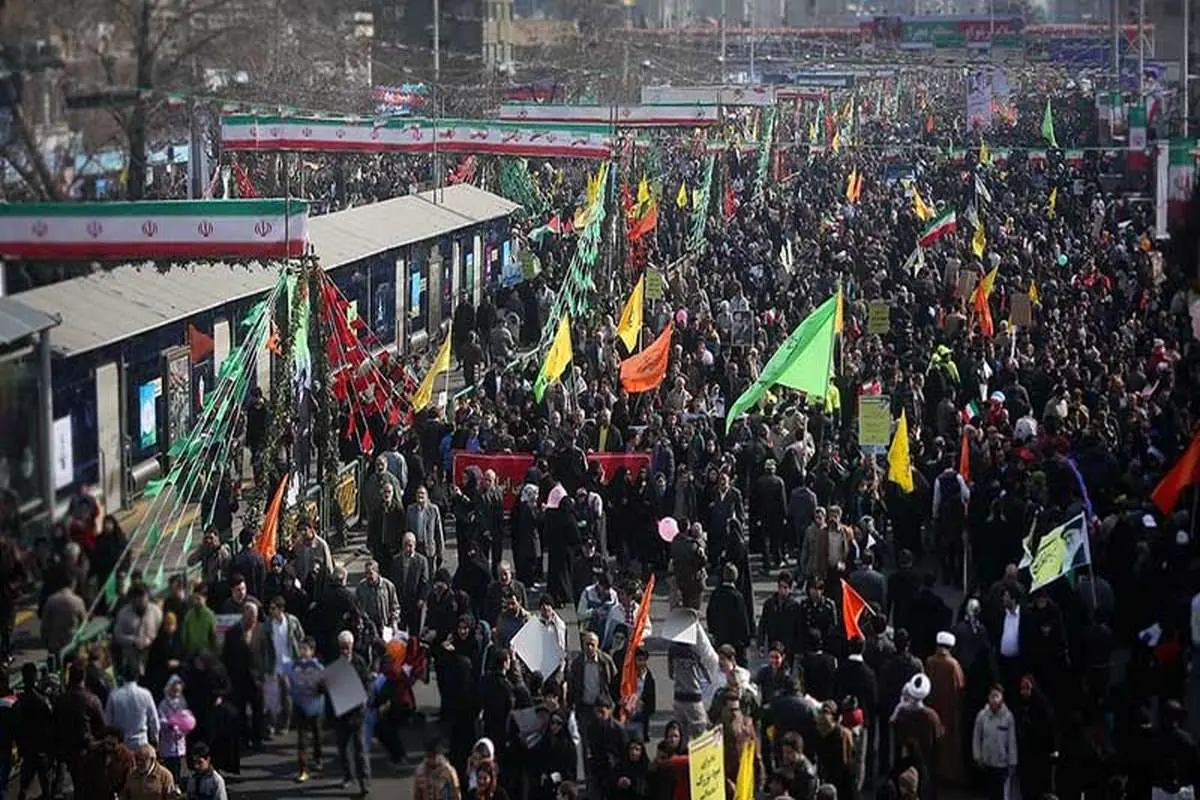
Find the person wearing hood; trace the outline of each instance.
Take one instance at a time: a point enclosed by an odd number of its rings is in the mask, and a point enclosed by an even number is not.
[[[1017,773],[1022,797],[1041,797],[1050,790],[1053,765],[1058,755],[1058,730],[1050,701],[1038,688],[1032,675],[1025,675],[1019,679],[1017,699],[1012,710],[1015,719],[1018,750],[1018,760]]]
[[[550,491],[546,502],[543,535],[548,556],[546,591],[554,598],[556,607],[574,601],[576,595],[572,583],[571,563],[572,557],[579,547],[580,536],[574,510],[574,504],[568,501],[567,490],[560,484],[556,484]]]
[[[170,771],[158,762],[154,747],[148,744],[138,747],[134,754],[134,768],[130,773],[124,787],[120,793],[121,800],[161,800],[173,797],[178,792],[176,781]]]
[[[467,761],[465,773],[467,779],[466,783],[467,797],[472,797],[471,792],[478,788],[478,773],[480,769],[489,766],[494,769],[496,765],[496,748],[492,739],[485,737],[481,737],[476,742],[471,751]]]
[[[536,483],[530,482],[522,486],[517,504],[510,516],[513,557],[513,561],[517,580],[527,586],[531,585],[541,577],[541,562],[542,550],[540,532],[543,519],[543,512],[539,504],[539,489]]]
[[[938,742],[934,773],[942,785],[958,786],[965,780],[965,768],[963,756],[963,704],[966,681],[961,667],[951,653],[956,643],[954,635],[946,631],[940,631],[936,636],[936,651],[925,660],[924,668],[932,687],[928,699],[929,706],[937,713],[945,732]]]
[[[900,700],[891,714],[890,721],[896,747],[895,759],[897,763],[904,754],[910,755],[922,765],[934,765],[938,743],[946,733],[937,711],[924,704],[932,689],[930,680],[924,673],[918,673],[907,682],[902,690]],[[922,781],[924,796],[933,797],[933,789],[929,781]]]
[[[183,680],[177,675],[172,675],[166,682],[164,696],[158,705],[160,738],[158,750],[164,765],[170,772],[176,784],[182,783],[183,765],[187,754],[186,735],[196,722],[183,695]]]
[[[963,699],[964,720],[972,720],[976,713],[986,705],[992,686],[1000,680],[999,670],[995,659],[990,636],[980,619],[981,605],[979,598],[969,597],[964,605],[962,614],[950,632],[956,641],[950,653],[958,662],[966,679],[966,684]],[[972,733],[969,725],[963,725],[964,752],[969,752]]]
[[[626,751],[614,772],[614,790],[605,794],[615,800],[639,800],[648,796],[650,769],[650,763],[643,738],[640,733],[633,733],[626,745]]]
[[[972,739],[972,753],[974,761],[985,774],[988,800],[1005,800],[1007,782],[1018,766],[1019,758],[1016,735],[1016,723],[1012,713],[1004,702],[1003,688],[997,684],[989,691],[986,705],[975,717]]]
[[[758,688],[752,683],[749,671],[737,664],[737,653],[733,646],[725,644],[717,648],[718,668],[725,684],[716,690],[708,712],[710,721],[714,723],[718,722],[729,698],[738,698],[740,711],[751,720],[759,718],[761,706]]]

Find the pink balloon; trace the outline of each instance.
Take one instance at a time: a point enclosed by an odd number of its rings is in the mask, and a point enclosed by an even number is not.
[[[666,542],[672,542],[679,532],[678,522],[672,517],[665,517],[658,521],[658,535]]]
[[[187,709],[181,709],[168,718],[168,723],[178,729],[182,734],[186,735],[192,732],[196,725],[196,720],[193,714]]]

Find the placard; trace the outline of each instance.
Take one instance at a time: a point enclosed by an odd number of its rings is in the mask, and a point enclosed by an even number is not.
[[[646,271],[645,295],[648,300],[659,300],[663,298],[665,293],[665,281],[662,271],[651,269]]]
[[[368,699],[366,690],[354,666],[348,661],[339,657],[323,671],[323,681],[335,717],[340,717],[364,705]]]
[[[750,311],[732,311],[731,346],[740,347],[751,347],[754,343],[754,314]]]
[[[73,445],[72,420],[70,414],[66,416],[55,420],[53,424],[53,450],[55,485],[56,490],[65,488],[74,482]]]
[[[871,301],[868,305],[867,335],[880,335],[887,334],[890,330],[890,305],[885,301]]]
[[[859,397],[859,446],[865,452],[885,452],[890,442],[891,428],[890,397],[882,395]]]
[[[1027,293],[1015,293],[1010,298],[1010,323],[1015,326],[1022,328],[1032,327],[1034,324],[1034,319],[1032,311],[1032,303]]]
[[[724,800],[726,793],[722,728],[716,727],[692,739],[688,745],[690,796],[691,800]]]
[[[563,663],[565,655],[559,643],[556,632],[548,627],[536,618],[531,618],[519,629],[510,642],[511,649],[531,671],[538,672],[544,678],[550,677]]]

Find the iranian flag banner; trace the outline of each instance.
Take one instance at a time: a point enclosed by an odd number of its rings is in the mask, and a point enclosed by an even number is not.
[[[602,125],[615,125],[619,127],[680,127],[689,128],[720,124],[720,108],[715,105],[679,104],[669,105],[546,105],[534,103],[505,103],[500,106],[498,118],[504,121],[544,123],[560,123]]]
[[[956,212],[953,208],[944,212],[932,221],[919,237],[918,244],[922,247],[928,247],[946,235],[957,230]]]
[[[1167,181],[1168,218],[1173,222],[1181,220],[1187,212],[1191,200],[1196,171],[1196,160],[1197,156],[1196,141],[1191,139],[1175,139],[1170,142],[1168,161]]]
[[[435,150],[448,153],[553,158],[609,159],[613,150],[612,126],[484,120],[389,118],[231,115],[221,118],[222,149],[230,151],[284,152],[431,153]]]
[[[297,257],[304,254],[308,236],[308,202],[301,200],[240,200],[0,204],[0,256],[21,260],[238,259],[259,259]]]

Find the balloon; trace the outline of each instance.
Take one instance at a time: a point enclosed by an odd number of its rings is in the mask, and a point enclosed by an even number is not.
[[[196,720],[193,714],[187,709],[181,709],[170,716],[166,721],[184,735],[190,734],[194,729],[196,725]]]
[[[1068,258],[1066,254],[1060,254],[1057,258],[1057,262],[1059,266],[1066,266],[1068,262]]]
[[[679,529],[678,522],[672,517],[665,517],[658,521],[658,535],[666,542],[670,543],[679,534]]]

